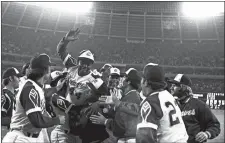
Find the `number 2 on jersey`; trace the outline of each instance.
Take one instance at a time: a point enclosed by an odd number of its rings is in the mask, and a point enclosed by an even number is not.
[[[179,119],[178,118],[177,116],[175,120],[173,120],[173,115],[177,114],[176,113],[176,110],[172,103],[170,102],[166,102],[165,105],[168,109],[170,105],[173,107],[173,111],[172,109],[169,113],[170,126],[173,126],[180,123]]]

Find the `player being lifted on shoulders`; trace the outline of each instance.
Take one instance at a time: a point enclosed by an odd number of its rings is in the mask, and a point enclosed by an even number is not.
[[[78,106],[87,104],[86,100],[87,98],[86,97],[88,93],[86,90],[82,90],[86,87],[87,84],[95,85],[96,91],[101,94],[107,92],[107,87],[106,85],[100,77],[98,73],[91,71],[91,66],[93,65],[94,61],[94,57],[93,53],[89,50],[85,50],[81,51],[76,61],[67,51],[67,46],[69,42],[78,40],[77,39],[80,31],[81,30],[77,29],[75,30],[70,30],[66,35],[59,43],[57,47],[57,52],[62,60],[64,65],[67,69],[68,74],[66,78],[66,83],[67,89],[65,95],[66,99],[74,104]],[[68,142],[72,142],[75,140],[79,140],[73,132],[78,130],[77,127],[72,127],[70,123],[75,121],[70,118],[72,116],[69,116],[69,118],[63,126],[57,126],[54,130],[51,135],[51,139],[54,143],[56,140],[63,141],[67,140]],[[98,98],[96,95],[95,99],[97,102]],[[92,134],[90,134],[90,137],[84,139],[90,139]],[[89,136],[87,132],[86,136]],[[82,120],[86,118],[85,116]],[[105,131],[104,129],[105,134],[107,134]],[[84,140],[83,138],[83,142],[85,142]],[[104,136],[104,132],[103,135],[101,136]],[[82,121],[85,122],[87,121]]]

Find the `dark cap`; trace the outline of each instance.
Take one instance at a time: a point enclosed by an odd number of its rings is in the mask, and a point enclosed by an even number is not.
[[[170,80],[171,83],[178,84],[183,84],[189,86],[193,85],[192,84],[192,83],[191,79],[187,76],[183,74],[177,74],[175,78],[172,80]]]
[[[164,85],[165,81],[165,77],[163,69],[157,64],[151,63],[149,63],[144,67],[143,72],[143,78],[148,81],[154,83],[163,83]]]
[[[40,54],[40,55],[35,57],[31,59],[30,64],[30,68],[33,69],[41,69],[46,68],[50,66],[55,66],[55,64],[50,61],[50,58],[47,54],[43,53],[44,54]]]
[[[7,69],[3,72],[3,77],[1,78],[5,79],[10,77],[11,76],[15,76],[20,77],[23,75],[20,73],[19,72],[16,68],[12,67]]]
[[[133,83],[139,84],[141,80],[141,79],[140,75],[139,75],[137,70],[133,68],[129,68],[125,73],[125,75],[129,81],[131,81]]]

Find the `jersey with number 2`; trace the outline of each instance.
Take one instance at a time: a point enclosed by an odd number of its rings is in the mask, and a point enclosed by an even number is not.
[[[149,141],[150,139],[148,138],[154,138],[155,142],[159,142],[161,143],[168,142],[173,143],[177,142],[181,142],[185,143],[187,141],[188,137],[182,118],[180,109],[176,103],[174,98],[168,91],[164,90],[165,91],[155,92],[150,95],[141,103],[141,107],[139,119],[140,122],[137,126],[137,143],[142,142],[140,143],[145,143]],[[149,132],[150,131],[154,131],[155,136],[150,137],[147,132]]]

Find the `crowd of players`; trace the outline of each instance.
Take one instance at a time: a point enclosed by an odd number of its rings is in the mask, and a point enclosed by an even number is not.
[[[69,42],[77,40],[80,30],[76,29],[68,32],[60,41],[57,47],[57,52],[62,60],[65,67],[62,71],[51,71],[51,66],[56,66],[51,61],[47,54],[40,54],[32,58],[28,64],[24,65],[22,72],[20,72],[15,68],[8,68],[3,74],[3,86],[1,99],[2,107],[2,126],[9,129],[2,141],[3,143],[14,142],[33,142],[72,143],[143,143],[170,142],[175,142],[200,143],[216,137],[220,134],[220,123],[205,103],[192,97],[192,83],[190,78],[183,74],[179,74],[173,79],[166,78],[162,68],[159,64],[151,63],[146,64],[141,74],[134,68],[128,69],[125,73],[121,73],[119,69],[107,64],[102,67],[99,71],[90,69],[94,62],[94,54],[89,50],[85,50],[81,51],[77,59],[73,58],[67,51],[67,46]],[[54,127],[50,137],[43,135],[47,128]]]

